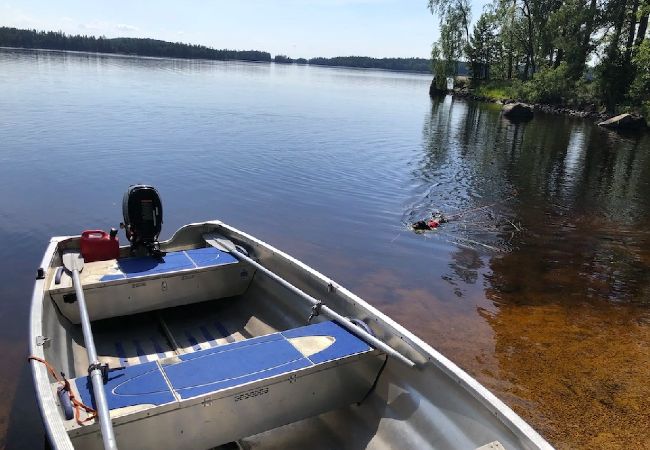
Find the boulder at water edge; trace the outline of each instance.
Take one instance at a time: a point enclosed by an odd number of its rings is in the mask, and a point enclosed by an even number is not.
[[[626,114],[621,114],[599,123],[598,125],[604,127],[618,129],[633,130],[637,130],[643,128],[647,126],[645,119],[641,116],[625,113]]]
[[[447,91],[439,89],[436,84],[436,80],[434,79],[433,79],[430,85],[429,92],[430,97],[437,97],[446,95]]]
[[[529,105],[522,103],[513,103],[503,106],[503,115],[510,119],[525,120],[532,119],[533,115],[533,108]]]

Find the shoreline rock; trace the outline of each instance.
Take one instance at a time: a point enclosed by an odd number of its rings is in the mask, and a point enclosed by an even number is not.
[[[447,94],[447,90],[442,90],[437,87],[434,79],[431,83],[429,89],[429,93],[430,97],[438,97],[443,96]]]
[[[625,114],[621,114],[599,123],[597,124],[603,127],[615,129],[630,130],[637,130],[648,127],[644,118],[638,115],[629,114]]]
[[[513,120],[529,120],[533,118],[533,107],[527,104],[518,102],[504,105],[502,110],[502,114],[506,117]]]

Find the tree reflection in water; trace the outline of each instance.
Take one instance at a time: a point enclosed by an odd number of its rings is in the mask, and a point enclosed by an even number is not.
[[[459,298],[472,285],[484,286],[484,301],[475,301],[476,317],[492,327],[493,355],[488,344],[472,352],[440,339],[443,349],[493,390],[560,448],[593,447],[650,448],[650,397],[646,382],[650,377],[650,177],[650,138],[646,136],[619,136],[581,120],[538,114],[532,122],[517,125],[502,118],[495,106],[447,99],[433,100],[430,114],[424,122],[422,158],[412,172],[417,184],[404,217],[405,222],[437,209],[449,213],[494,204],[477,215],[446,224],[442,233],[428,233],[430,239],[443,239],[459,244],[448,263],[450,271],[441,275]],[[513,233],[505,223],[520,224],[521,232]]]

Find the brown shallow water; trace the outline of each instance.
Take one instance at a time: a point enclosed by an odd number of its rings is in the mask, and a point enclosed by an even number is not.
[[[426,97],[429,77],[372,71],[116,57],[50,52],[0,50],[0,241],[0,271],[6,281],[0,285],[0,382],[0,448],[33,448],[41,446],[43,437],[26,363],[29,299],[34,270],[50,236],[119,224],[121,195],[130,182],[145,182],[157,186],[165,204],[164,238],[184,223],[217,217],[264,239],[329,275],[405,325],[487,386],[558,448],[650,448],[650,137],[617,135],[580,120],[538,114],[530,123],[515,124],[503,119],[497,106]],[[406,225],[437,210],[451,218],[435,232],[415,235]]]
[[[519,251],[491,261],[490,287],[485,292],[496,308],[482,312],[495,333],[495,353],[499,355],[499,380],[494,387],[524,418],[531,415],[531,404],[539,418],[531,419],[540,431],[560,448],[650,448],[650,405],[648,380],[650,376],[650,314],[648,308],[648,243],[643,224],[640,232],[625,229],[600,217],[577,224],[574,231],[565,230],[561,245],[554,242],[557,236],[542,235],[531,240]]]

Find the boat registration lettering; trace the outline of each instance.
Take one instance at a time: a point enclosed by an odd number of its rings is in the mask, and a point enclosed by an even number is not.
[[[262,388],[255,389],[239,394],[234,397],[234,401],[236,402],[268,394],[270,388],[266,387],[262,387]]]

